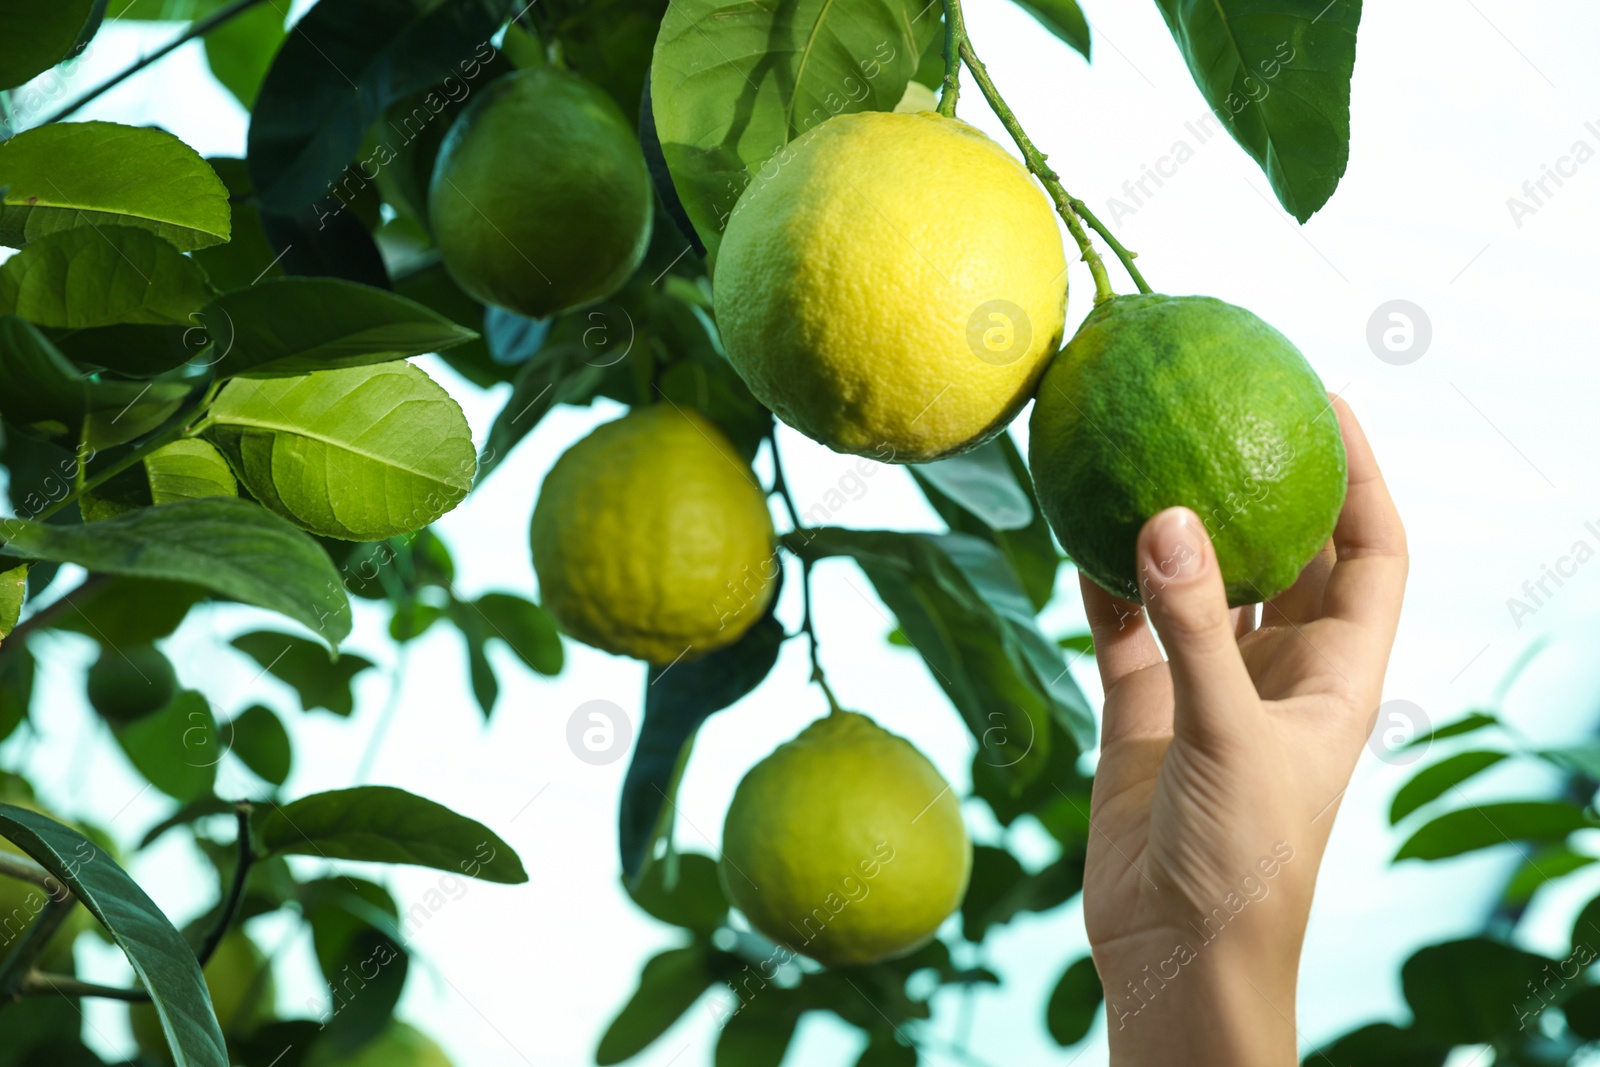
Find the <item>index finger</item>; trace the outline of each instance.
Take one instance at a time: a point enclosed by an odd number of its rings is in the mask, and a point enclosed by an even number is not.
[[[1397,627],[1409,562],[1404,528],[1367,439],[1349,405],[1337,396],[1332,402],[1344,438],[1348,472],[1347,496],[1333,535],[1335,561],[1327,579],[1322,608],[1324,616],[1348,621],[1371,634],[1387,650]]]

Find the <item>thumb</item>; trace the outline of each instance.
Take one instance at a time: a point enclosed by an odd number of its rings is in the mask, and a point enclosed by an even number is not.
[[[1145,523],[1138,542],[1139,579],[1144,605],[1167,654],[1174,687],[1176,734],[1217,735],[1247,721],[1251,710],[1260,702],[1240,654],[1215,549],[1197,515],[1187,508],[1175,507],[1163,510]]]

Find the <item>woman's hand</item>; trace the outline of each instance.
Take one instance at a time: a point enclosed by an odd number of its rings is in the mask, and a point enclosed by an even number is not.
[[[1167,509],[1145,524],[1139,543],[1144,609],[1112,597],[1085,578],[1082,589],[1106,693],[1101,757],[1094,783],[1084,899],[1088,935],[1105,990],[1113,1064],[1290,1065],[1296,1063],[1295,990],[1299,956],[1318,869],[1336,811],[1375,717],[1408,571],[1404,530],[1364,435],[1346,404],[1334,399],[1348,455],[1349,489],[1333,538],[1286,593],[1263,606],[1259,629],[1252,608],[1229,611],[1214,550],[1199,519],[1185,508]],[[1144,619],[1148,614],[1167,653],[1165,661]]]

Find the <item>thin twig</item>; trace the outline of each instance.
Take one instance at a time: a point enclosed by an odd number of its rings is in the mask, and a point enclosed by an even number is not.
[[[235,919],[243,899],[249,872],[256,856],[250,841],[249,824],[252,807],[250,803],[241,801],[235,805],[238,839],[238,857],[229,892],[216,923],[208,934],[196,957],[202,969],[209,962]]]
[[[112,987],[82,981],[72,976],[36,971],[32,971],[25,976],[17,992],[22,996],[59,995],[69,997],[94,997],[131,1002],[148,1002],[150,998],[148,991],[141,988]]]
[[[799,556],[802,568],[802,589],[803,611],[801,630],[808,639],[811,667],[811,680],[821,688],[828,702],[831,714],[843,710],[827,682],[819,658],[819,645],[813,621],[811,579],[811,561]],[[800,521],[800,514],[791,494],[783,470],[774,430],[767,436],[773,464],[773,491],[781,497],[789,516],[791,526],[797,534],[806,534],[806,529]]]
[[[53,892],[60,886],[60,882],[44,868],[26,857],[0,850],[0,876],[21,880]]]
[[[91,574],[75,588],[61,595],[44,607],[39,609],[22,621],[0,640],[0,658],[4,657],[8,650],[21,646],[26,638],[35,631],[50,628],[63,616],[76,609],[78,600],[108,581],[110,576],[102,574]]]
[[[130,66],[44,120],[40,125],[47,125],[64,119],[129,78],[192,40],[203,36],[248,10],[261,4],[265,0],[235,0],[235,2],[194,23],[176,39]]]
[[[946,0],[944,18],[944,41],[943,50],[944,72],[938,106],[938,113],[948,118],[954,118],[960,93],[959,82],[959,73],[961,61],[959,46],[960,39],[964,32],[959,5],[954,7]]]

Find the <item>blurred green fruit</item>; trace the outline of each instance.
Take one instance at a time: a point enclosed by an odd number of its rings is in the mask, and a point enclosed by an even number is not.
[[[9,955],[26,929],[49,901],[49,891],[35,884],[0,875],[0,961]],[[42,970],[59,973],[71,973],[73,968],[72,943],[79,934],[97,924],[94,918],[84,907],[78,906],[73,909],[66,922],[36,958],[35,966]],[[58,817],[28,797],[19,795],[0,795],[0,800],[52,818]],[[0,851],[15,856],[25,855],[22,850],[6,839],[0,837]],[[66,892],[65,887],[58,887],[57,892]]]
[[[155,713],[168,705],[175,694],[177,686],[175,671],[166,657],[152,645],[103,648],[99,657],[87,672],[87,693],[90,704],[104,719],[114,724],[126,724]]]
[[[220,1029],[229,1040],[244,1037],[273,1016],[276,996],[275,984],[268,959],[242,931],[235,929],[226,934],[203,972]],[[168,1064],[172,1061],[157,1013],[151,1004],[141,1003],[130,1005],[129,1019],[136,1041],[145,1055],[158,1063]]]
[[[332,1053],[326,1046],[315,1049],[305,1062],[305,1067],[454,1067],[440,1047],[429,1038],[407,1024],[397,1020],[370,1042],[351,1054]]]
[[[634,131],[616,104],[602,91],[576,75],[549,65],[498,78],[461,112],[443,141],[431,180],[428,207],[431,226],[445,266],[458,285],[475,299],[537,319],[605,298],[619,289],[643,259],[651,230],[654,195],[643,154]]]

